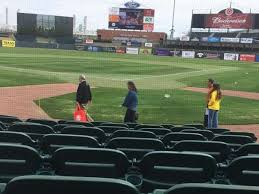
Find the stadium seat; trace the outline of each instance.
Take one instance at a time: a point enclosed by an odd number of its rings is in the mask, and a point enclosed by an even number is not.
[[[85,147],[96,148],[100,147],[100,146],[97,141],[97,140],[92,137],[87,136],[71,135],[55,134],[51,134],[49,135],[45,135],[42,139],[40,143],[41,150],[42,150],[44,154],[53,154],[57,149],[67,147]]]
[[[202,124],[186,124],[182,126],[185,127],[193,127],[201,130],[205,129],[204,125]]]
[[[246,132],[234,132],[231,131],[223,133],[223,135],[238,135],[251,137],[255,143],[257,140],[257,138],[254,133]]]
[[[0,126],[1,130],[6,130],[6,125],[2,122],[0,120]]]
[[[189,130],[184,130],[181,132],[186,133],[191,133],[200,134],[207,138],[208,140],[212,140],[215,136],[214,133],[208,130],[193,130],[187,129]]]
[[[17,123],[15,124],[10,126],[8,130],[10,131],[26,133],[27,134],[34,140],[40,140],[43,136],[47,134],[51,134],[55,133],[53,129],[50,127],[49,126],[35,123]]]
[[[127,155],[129,159],[133,161],[142,159],[143,156],[148,153],[154,151],[161,151],[165,149],[164,145],[160,140],[156,139],[133,138],[132,138],[117,138],[110,140],[107,145],[107,148],[114,149],[116,149],[122,151]]]
[[[110,135],[115,132],[119,130],[129,130],[129,128],[124,127],[110,126],[99,126],[98,128],[102,129],[106,134]]]
[[[181,141],[188,140],[189,140],[206,141],[207,139],[203,136],[199,134],[189,133],[185,133],[179,132],[181,133],[170,133],[163,137],[162,141],[166,147],[172,147],[177,143]]]
[[[172,151],[187,152],[198,152],[208,154],[214,157],[218,163],[222,163],[226,161],[227,160],[230,153],[230,149],[228,145],[225,143],[221,142],[203,141],[197,141],[185,140],[187,141],[182,141],[176,144],[172,149]]]
[[[161,126],[164,128],[169,129],[173,128],[175,126],[171,124],[162,124]]]
[[[108,124],[112,122],[99,121],[94,121],[90,123],[92,124],[96,127],[97,127],[103,124]]]
[[[105,139],[106,141],[106,136],[104,131],[101,129],[94,127],[77,126],[70,126],[63,128],[61,131],[62,135],[63,134],[80,135],[89,136],[93,137],[101,143],[104,143]]]
[[[126,124],[120,123],[103,123],[99,126],[103,126],[114,127],[121,127],[128,128],[130,127]]]
[[[2,116],[4,115],[0,116],[0,122],[5,123],[3,124],[11,125],[16,122],[22,122],[22,120],[18,119],[20,118],[9,116]]]
[[[157,137],[153,132],[145,131],[128,130],[127,130],[121,130],[114,132],[111,136],[110,138],[112,139],[114,138],[121,137],[125,137],[140,138],[157,138]]]
[[[48,176],[39,176],[35,175],[33,176],[28,176],[18,177],[14,179],[8,183],[5,189],[5,194],[84,194],[88,193],[95,194],[139,194],[138,190],[131,184],[125,181],[114,179],[101,178],[77,177]]]
[[[259,156],[244,156],[236,159],[231,162],[227,169],[227,178],[230,180],[231,184],[240,185],[255,186],[259,186],[259,161]]]
[[[73,126],[74,125],[62,124],[58,124],[54,126],[53,125],[53,130],[56,132],[61,132],[62,129],[69,126]],[[77,124],[76,126],[78,126]]]
[[[63,123],[58,123],[61,124],[76,125],[78,125],[88,127],[93,127],[95,126],[91,123],[82,122],[74,121],[66,121]]]
[[[125,122],[126,126],[127,124],[130,129],[134,129],[137,125],[140,125],[137,123],[126,123]]]
[[[53,155],[52,160],[56,175],[69,176],[97,177],[114,178],[124,178],[127,171],[130,166],[127,156],[122,152],[115,150],[106,149],[82,148],[59,148]]]
[[[13,178],[18,176],[27,175],[33,175],[40,169],[41,163],[41,158],[37,151],[34,149],[28,146],[21,145],[7,144],[2,144],[1,142],[0,147],[0,163],[1,161],[0,170],[0,181],[3,182],[7,182]]]
[[[236,156],[243,156],[258,155],[259,157],[259,144],[255,143],[250,143],[252,144],[248,144],[244,145],[238,149],[235,153]]]
[[[172,152],[153,152],[144,156],[142,160],[139,165],[141,172],[143,176],[143,193],[151,192],[155,189],[167,189],[171,187],[176,184],[185,183],[206,183],[211,181],[214,176],[216,172],[216,160],[211,156],[206,154],[196,153]]]
[[[143,128],[164,128],[160,125],[156,125],[146,124],[140,124],[134,127],[136,128],[133,129],[138,130],[139,130]]]
[[[146,131],[151,132],[155,134],[160,137],[162,137],[172,132],[171,131],[170,129],[162,128],[142,128],[139,130],[144,131]]]
[[[207,130],[209,130],[213,132],[215,134],[222,134],[226,132],[227,132],[231,131],[229,129],[217,128],[210,128],[212,129],[208,128]]]
[[[192,183],[188,183],[186,184],[180,184],[173,187],[168,190],[162,191],[161,190],[153,193],[154,194],[258,194],[259,192],[259,188],[257,187],[236,186],[232,185],[212,184],[206,184]]]
[[[248,137],[248,136],[232,135],[218,135],[220,136],[216,136],[212,141],[215,141],[224,142],[228,144],[229,144],[230,147],[235,150],[239,149],[241,146],[246,144],[253,143],[253,142],[252,138]]]
[[[30,118],[32,119],[27,119],[26,122],[36,123],[49,126],[52,127],[58,124],[56,121],[50,120],[38,119],[34,119]]]
[[[175,133],[180,132],[184,130],[197,130],[197,128],[193,127],[175,127],[171,128],[172,133],[173,132],[177,132]]]
[[[16,132],[5,131],[1,131],[0,134],[0,143],[5,143],[18,144],[25,145],[33,147],[35,146],[35,142],[31,139],[31,137],[24,133]]]

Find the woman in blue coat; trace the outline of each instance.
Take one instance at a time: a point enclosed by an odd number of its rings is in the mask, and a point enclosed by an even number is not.
[[[136,115],[138,103],[137,89],[135,83],[133,81],[129,81],[127,84],[128,88],[128,93],[126,97],[122,106],[127,108],[127,109],[124,120],[125,123],[135,123],[136,121]]]

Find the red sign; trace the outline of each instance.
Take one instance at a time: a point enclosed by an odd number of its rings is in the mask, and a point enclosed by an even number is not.
[[[148,31],[153,31],[154,29],[154,24],[144,24],[143,26],[143,30]]]
[[[241,54],[240,57],[240,61],[246,61],[251,62],[255,62],[256,58],[256,56],[255,55],[247,54]]]
[[[247,29],[252,28],[252,19],[251,14],[233,13],[235,14],[228,15],[224,14],[220,13],[222,14],[211,14],[207,16],[206,27],[207,28],[212,28],[237,29]]]
[[[116,49],[116,53],[121,54],[125,54],[126,53],[126,49],[122,47]]]
[[[144,9],[144,16],[154,17],[155,13],[155,10],[151,9]]]

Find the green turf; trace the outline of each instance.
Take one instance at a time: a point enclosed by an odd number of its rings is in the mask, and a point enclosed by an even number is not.
[[[202,122],[204,110],[204,104],[205,98],[203,94],[177,90],[141,90],[139,93],[139,103],[140,123],[169,123],[178,124]],[[93,90],[94,102],[89,108],[89,112],[95,120],[107,121],[122,122],[125,110],[120,106],[127,91],[123,89],[97,88]],[[220,114],[220,124],[235,124],[258,123],[259,117],[259,101],[249,100],[233,97],[224,97]],[[69,94],[63,96],[41,100],[40,105],[50,116],[59,119],[72,119],[75,106],[74,102],[75,94]],[[171,98],[165,98],[163,94],[169,94]]]

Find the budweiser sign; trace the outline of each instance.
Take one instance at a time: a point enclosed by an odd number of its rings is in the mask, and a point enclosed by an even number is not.
[[[233,29],[247,29],[252,28],[252,22],[251,15],[249,14],[245,14],[238,13],[230,15],[220,14],[214,14],[208,15],[207,21],[206,24],[206,28],[223,28],[228,29],[226,28]]]

